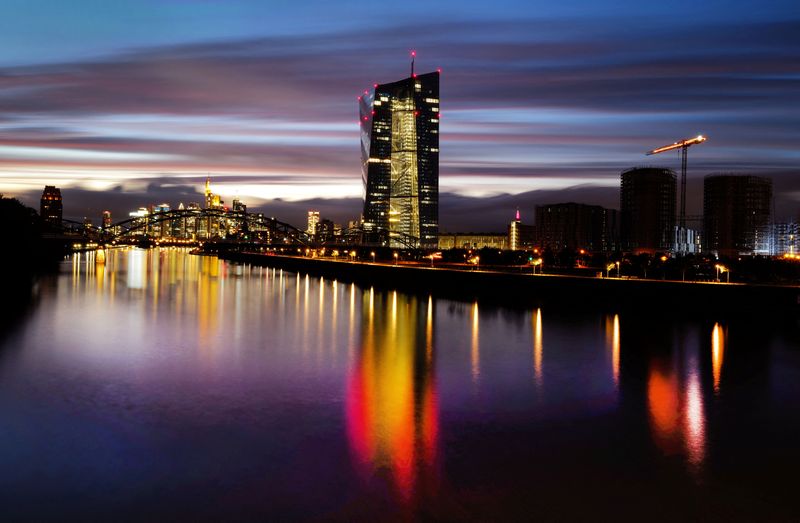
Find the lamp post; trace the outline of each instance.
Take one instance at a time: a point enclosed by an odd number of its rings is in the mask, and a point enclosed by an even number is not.
[[[616,261],[615,263],[617,270],[617,278],[620,278],[620,261]]]
[[[717,281],[720,282],[720,277],[721,273],[727,273],[726,276],[726,282],[730,284],[730,271],[727,267],[723,265],[718,264],[714,266],[717,270]]]
[[[398,262],[398,253],[396,252],[395,251],[393,255],[394,257],[394,265],[396,266]]]
[[[376,255],[374,251],[373,251],[369,254],[371,254],[372,262],[373,263],[375,263],[375,257]]]

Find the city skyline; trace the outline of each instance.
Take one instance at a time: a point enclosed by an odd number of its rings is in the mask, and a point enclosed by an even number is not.
[[[753,10],[753,3],[709,3],[693,8],[691,21],[674,8],[609,4],[602,7],[584,3],[535,9],[522,2],[503,2],[491,10],[470,4],[456,11],[450,3],[428,8],[430,19],[421,24],[401,15],[389,22],[370,18],[370,10],[314,6],[332,12],[324,25],[298,15],[312,7],[279,6],[255,24],[265,8],[248,3],[146,3],[104,9],[96,2],[77,3],[70,10],[46,1],[12,5],[6,35],[16,51],[0,53],[3,120],[0,125],[0,192],[34,204],[44,184],[62,187],[66,215],[96,217],[103,209],[95,200],[111,201],[117,214],[148,203],[202,200],[201,184],[209,173],[226,202],[238,196],[251,207],[299,223],[310,206],[342,222],[359,216],[361,191],[355,96],[366,88],[407,74],[407,51],[416,47],[424,70],[442,67],[441,222],[443,230],[474,229],[471,219],[482,206],[494,204],[491,214],[482,214],[494,230],[509,220],[518,206],[530,217],[535,204],[569,201],[618,207],[619,174],[639,164],[678,169],[678,154],[645,159],[645,150],[703,132],[710,141],[689,156],[689,214],[700,214],[703,176],[718,172],[765,175],[774,179],[777,216],[797,216],[796,143],[797,108],[791,103],[797,86],[798,18],[788,1]],[[35,10],[44,6],[54,15],[31,25]],[[52,24],[60,24],[59,37],[53,37]],[[111,35],[121,23],[128,30]],[[92,26],[80,17],[91,13]]]

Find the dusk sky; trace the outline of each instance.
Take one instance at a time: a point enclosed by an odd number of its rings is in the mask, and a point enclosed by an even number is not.
[[[359,217],[361,188],[357,95],[374,84],[394,81],[409,75],[408,50],[417,49],[417,71],[441,70],[441,221],[443,229],[502,230],[518,205],[530,217],[534,203],[576,201],[618,207],[619,172],[636,164],[679,168],[679,153],[645,157],[646,150],[702,133],[710,140],[689,150],[690,214],[700,213],[703,175],[723,171],[769,175],[774,179],[778,217],[796,217],[800,208],[800,9],[797,0],[760,2],[711,1],[639,2],[564,1],[420,2],[385,3],[313,1],[175,0],[4,0],[0,34],[0,192],[37,207],[43,185],[58,185],[65,193],[65,217],[98,216],[107,207],[120,219],[139,205],[197,201],[207,174],[227,202],[237,195],[251,207],[295,224],[313,206],[338,222]]]

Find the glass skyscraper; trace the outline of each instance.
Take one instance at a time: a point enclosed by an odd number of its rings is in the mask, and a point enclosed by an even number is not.
[[[437,247],[438,235],[438,169],[439,147],[439,72],[415,75],[400,81],[375,86],[372,92],[367,91],[359,98],[364,196],[363,228],[366,242],[386,244],[393,247],[410,246],[433,249]]]

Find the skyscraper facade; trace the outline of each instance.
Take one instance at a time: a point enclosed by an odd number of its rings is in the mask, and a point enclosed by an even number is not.
[[[307,214],[307,227],[306,231],[309,236],[314,237],[317,231],[317,227],[320,221],[320,215],[319,211],[310,210]]]
[[[624,171],[621,175],[620,206],[620,232],[623,250],[639,253],[651,253],[669,251],[673,248],[676,222],[676,200],[677,176],[672,170],[659,168],[641,167]]]
[[[57,227],[61,226],[63,217],[63,204],[60,189],[54,186],[45,186],[40,202],[40,216],[45,223]]]
[[[366,91],[359,99],[364,197],[363,226],[366,242],[385,242],[394,247],[412,246],[433,249],[437,247],[438,237],[439,94],[439,72],[410,76],[395,83],[375,85],[373,92]]]
[[[772,199],[772,182],[770,178],[756,176],[724,174],[712,174],[704,178],[704,233],[705,249],[718,255],[733,256],[741,254],[770,254],[769,242]]]

